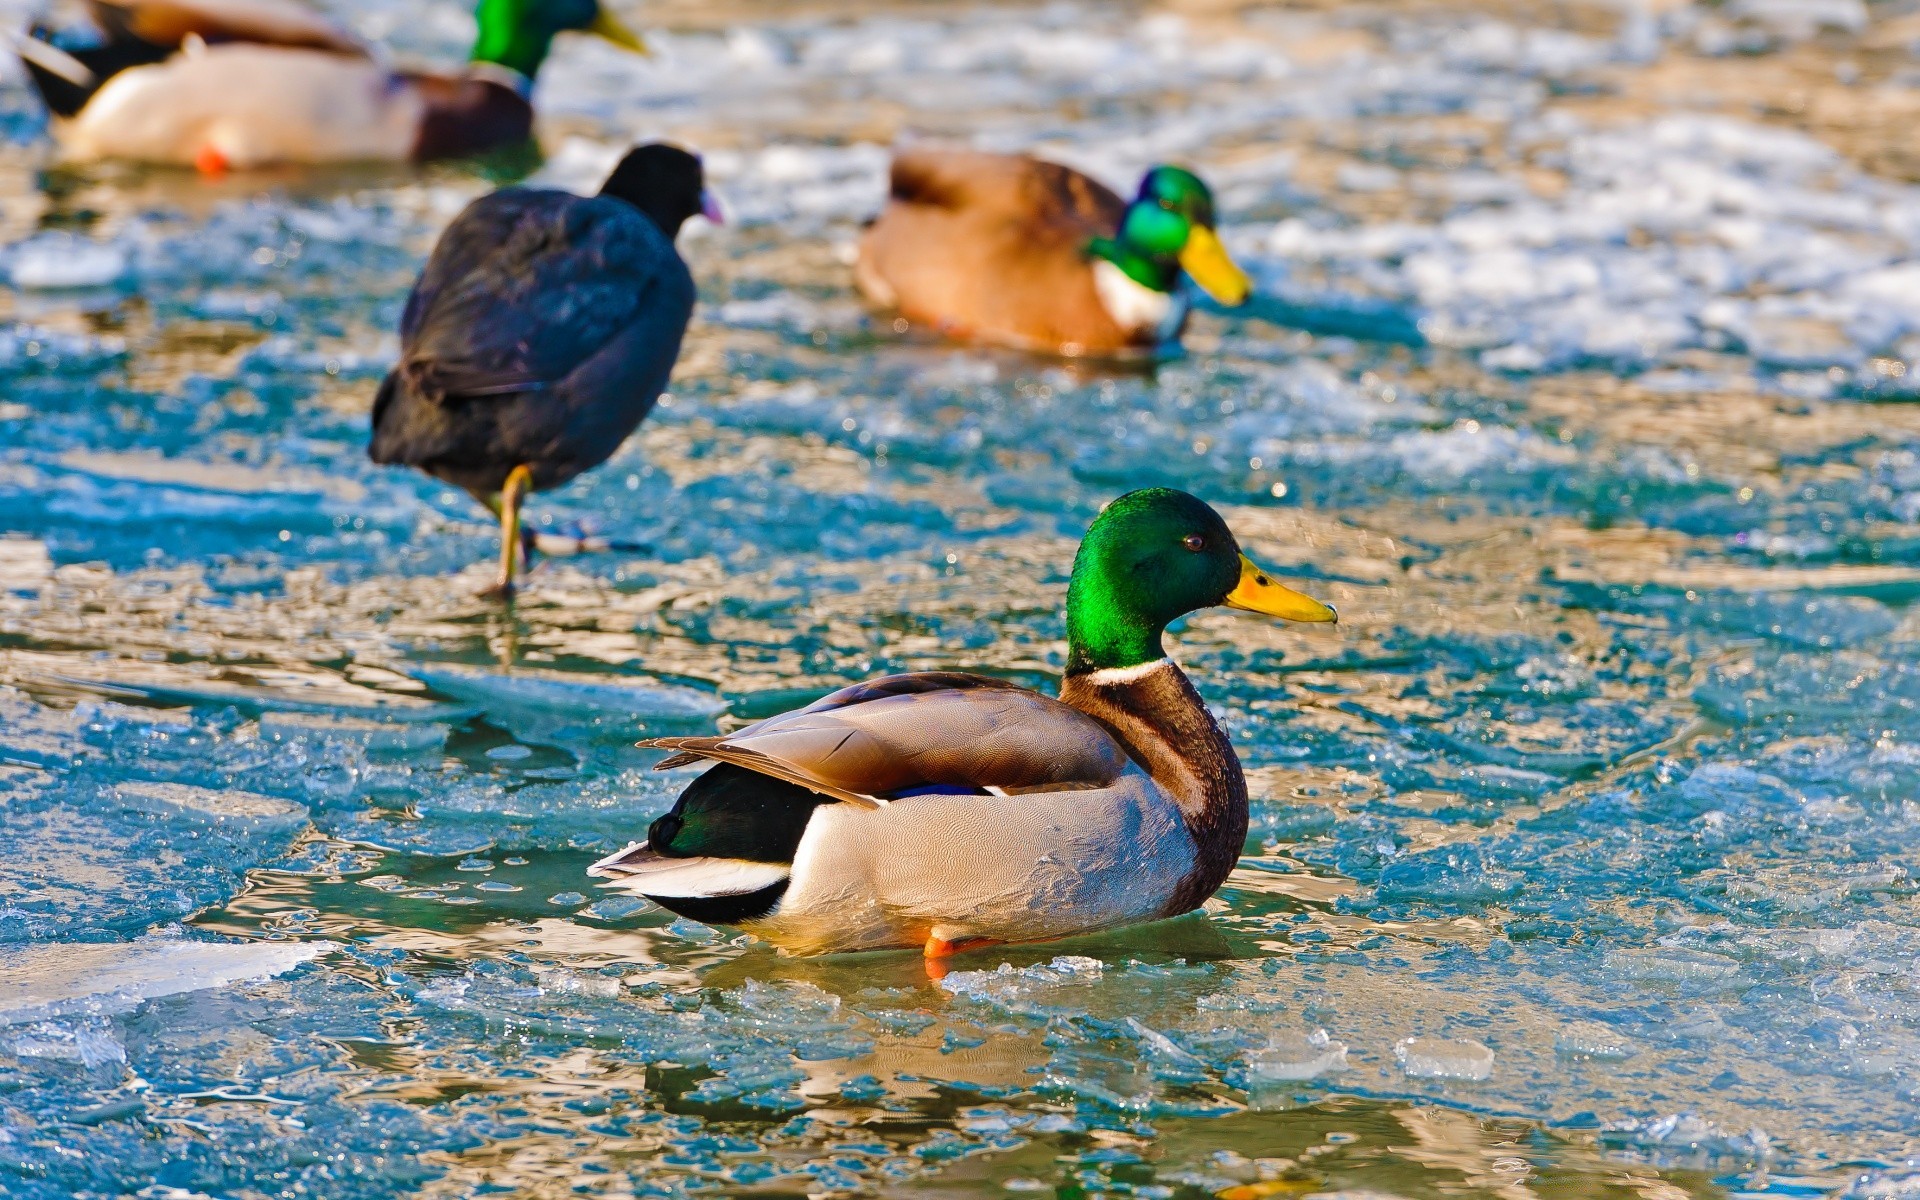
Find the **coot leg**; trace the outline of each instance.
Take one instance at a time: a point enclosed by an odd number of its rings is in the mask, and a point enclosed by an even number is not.
[[[531,487],[532,473],[529,467],[523,464],[511,470],[501,491],[499,510],[501,525],[501,576],[491,593],[504,597],[512,597],[523,549],[520,509],[525,496]]]

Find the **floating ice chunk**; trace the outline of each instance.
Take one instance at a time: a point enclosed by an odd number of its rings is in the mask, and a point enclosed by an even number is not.
[[[1679,948],[1620,949],[1609,951],[1604,958],[1605,969],[1619,977],[1638,981],[1692,985],[1740,986],[1748,982],[1738,961],[1722,955]]]
[[[551,670],[521,668],[506,672],[450,663],[414,664],[408,673],[436,691],[490,711],[525,709],[579,714],[583,716],[641,721],[652,719],[683,720],[709,719],[726,711],[726,701],[710,692],[625,677],[595,676]]]
[[[865,311],[850,303],[825,303],[807,299],[781,291],[761,298],[728,300],[712,314],[720,323],[741,328],[783,329],[804,332],[828,329],[847,329],[859,325]]]
[[[44,1021],[28,1025],[5,1042],[19,1057],[48,1059],[80,1063],[89,1068],[126,1061],[126,1050],[107,1021],[97,1017],[68,1021]]]
[[[717,152],[706,155],[708,178],[716,180],[729,205],[729,217],[744,225],[801,219],[857,219],[871,215],[885,194],[891,153],[884,147],[866,142],[838,147],[784,143],[772,145],[755,152]]]
[[[1482,847],[1456,846],[1435,849],[1404,857],[1387,866],[1380,875],[1379,890],[1383,898],[1413,898],[1453,902],[1489,902],[1513,895],[1523,887],[1524,878],[1520,873],[1496,866]]]
[[[441,704],[429,704],[414,698],[383,693],[343,683],[328,687],[316,683],[285,687],[255,687],[213,680],[143,681],[49,674],[49,680],[118,698],[139,700],[171,706],[231,706],[244,713],[291,712],[351,716],[366,720],[399,722],[422,721],[460,722],[474,715],[477,710]]]
[[[1702,306],[1701,323],[1731,333],[1759,363],[1783,369],[1857,365],[1863,357],[1863,349],[1849,335],[1849,331],[1831,317],[1723,299]]]
[[[197,824],[213,824],[263,834],[286,834],[305,827],[309,810],[295,802],[248,792],[144,781],[127,781],[116,786],[119,802],[130,808],[171,818],[184,818]]]
[[[651,906],[645,901],[635,897],[613,896],[598,901],[582,911],[577,915],[598,920],[609,921],[617,921],[627,919],[644,911]]]
[[[0,950],[0,1026],[45,1021],[73,1015],[109,1014],[130,1011],[145,1000],[277,976],[335,949],[326,941],[232,944],[151,938],[127,944],[82,944],[36,945]]]
[[[625,147],[612,143],[595,141],[577,135],[566,137],[557,149],[547,156],[539,169],[526,181],[528,185],[559,189],[581,195],[594,195],[624,155]]]
[[[1709,626],[1731,632],[1747,633],[1809,648],[1852,647],[1886,635],[1898,625],[1898,618],[1886,605],[1867,597],[1822,595],[1815,593],[1709,593],[1685,610],[1689,618]]]
[[[1792,40],[1806,40],[1824,29],[1853,34],[1861,32],[1869,22],[1869,11],[1863,0],[1736,0],[1727,7],[1730,14],[1757,22]]]
[[[1695,768],[1680,787],[1680,796],[1698,805],[1741,810],[1798,808],[1800,794],[1782,779],[1735,762],[1706,762]]]
[[[125,250],[117,246],[105,245],[62,234],[53,234],[28,241],[13,248],[8,267],[9,279],[15,287],[27,290],[51,290],[99,287],[113,284],[127,275],[129,264]]]
[[[718,938],[718,932],[712,927],[685,917],[677,918],[666,927],[668,934],[683,941],[698,943],[710,943]]]
[[[1494,1066],[1494,1053],[1490,1048],[1475,1040],[1425,1037],[1412,1037],[1395,1044],[1394,1052],[1404,1074],[1409,1078],[1483,1081],[1491,1078]]]
[[[1907,879],[1907,870],[1899,864],[1882,863],[1826,867],[1812,864],[1759,869],[1748,876],[1731,880],[1726,884],[1726,893],[1731,897],[1768,903],[1793,913],[1810,913],[1845,903],[1857,895],[1888,891]]]
[[[1501,347],[1485,351],[1480,356],[1481,364],[1489,370],[1523,374],[1539,371],[1549,363],[1546,356],[1532,346],[1520,343],[1514,343]]]
[[[736,27],[728,31],[726,37],[726,55],[743,70],[758,71],[776,69],[793,63],[794,55],[790,47],[774,39],[766,30],[750,27]]]
[[[1558,1033],[1555,1044],[1557,1053],[1564,1057],[1613,1060],[1624,1060],[1638,1053],[1637,1046],[1608,1027],[1597,1023],[1587,1022],[1567,1026]]]
[[[376,720],[336,713],[266,712],[259,718],[259,731],[264,738],[276,742],[311,740],[355,743],[370,752],[393,754],[432,754],[442,749],[450,732],[449,725],[437,722],[400,722]]]
[[[550,994],[561,995],[573,995],[597,998],[613,998],[622,994],[624,984],[618,978],[560,968],[535,971],[540,989]]]
[[[1332,1039],[1324,1028],[1308,1034],[1286,1032],[1271,1034],[1265,1046],[1247,1055],[1247,1069],[1250,1080],[1274,1082],[1310,1080],[1329,1073],[1344,1070],[1347,1065],[1347,1045]]]
[[[1898,1164],[1876,1169],[1856,1177],[1839,1196],[1839,1200],[1909,1200],[1920,1195],[1920,1158],[1909,1158]]]
[[[1731,1159],[1750,1162],[1763,1162],[1773,1156],[1772,1137],[1756,1126],[1743,1133],[1734,1133],[1693,1113],[1677,1113],[1645,1120],[1626,1120],[1609,1125],[1601,1132],[1602,1143],[1616,1146],[1627,1145],[1663,1152],[1660,1159],[1669,1162],[1687,1161],[1698,1162]]]
[[[1148,1057],[1180,1067],[1204,1069],[1206,1064],[1196,1056],[1182,1047],[1169,1036],[1130,1016],[1125,1019],[1124,1024],[1140,1041]]]
[[[1005,1002],[1045,988],[1099,980],[1105,968],[1099,960],[1082,956],[1063,956],[1046,963],[1017,969],[1009,963],[1002,963],[997,969],[951,972],[939,981],[939,986],[950,994],[976,999]]]
[[[1396,190],[1402,183],[1402,174],[1397,169],[1378,164],[1351,162],[1340,165],[1336,173],[1336,181],[1343,190],[1358,192],[1382,192]]]
[[[1398,459],[1403,468],[1420,477],[1436,480],[1460,479],[1493,471],[1523,471],[1543,464],[1572,461],[1573,451],[1530,432],[1499,426],[1485,426],[1469,419],[1443,431],[1412,431],[1395,436],[1386,448],[1389,456]]]

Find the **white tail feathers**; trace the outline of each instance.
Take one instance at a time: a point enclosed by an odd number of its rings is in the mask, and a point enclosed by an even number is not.
[[[92,87],[98,83],[97,75],[80,60],[67,52],[42,40],[23,34],[17,34],[10,37],[13,47],[21,58],[27,60],[78,87]]]
[[[643,841],[632,845],[589,866],[587,875],[619,881],[619,886],[644,896],[672,898],[698,898],[740,895],[755,892],[787,880],[792,866],[740,859],[701,857],[675,858],[656,853]]]

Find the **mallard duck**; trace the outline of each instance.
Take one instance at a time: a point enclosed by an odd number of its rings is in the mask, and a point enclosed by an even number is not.
[[[1131,204],[1081,172],[1026,156],[922,149],[899,155],[892,163],[889,203],[861,237],[855,269],[856,285],[873,303],[954,336],[1064,355],[1107,355],[1154,348],[1179,339],[1189,307],[1180,282],[1183,272],[1222,304],[1238,305],[1247,299],[1251,284],[1224,249],[1215,231],[1214,201],[1208,187],[1189,170],[1163,164],[1147,172]]]
[[[695,301],[694,283],[673,242],[685,219],[702,212],[717,222],[720,213],[704,190],[701,161],[684,149],[655,143],[628,152],[594,198],[545,189],[505,188],[472,202],[444,231],[406,302],[401,321],[401,362],[385,377],[372,408],[369,456],[377,463],[411,465],[467,491],[499,516],[502,530],[500,593],[511,594],[522,549],[519,510],[527,492],[557,487],[606,460],[648,414],[667,382]]]
[[[282,163],[424,160],[462,156],[529,140],[532,132],[531,84],[557,33],[587,31],[642,54],[646,45],[593,0],[481,0],[477,10],[479,33],[466,72],[452,76],[392,71],[352,34],[286,0],[88,0],[95,27],[83,45],[39,27],[15,44],[54,117],[54,132],[69,160],[125,159],[219,170]]]
[[[838,691],[807,707],[719,736],[658,738],[640,744],[671,750],[660,769],[711,762],[638,842],[590,866],[588,873],[694,920],[739,926],[787,951],[804,954],[916,947],[939,959],[973,943],[1047,940],[1185,913],[1220,887],[1240,853],[1248,825],[1248,796],[1237,755],[1190,682],[1161,646],[1167,623],[1194,610],[1221,604],[1295,621],[1334,622],[1334,609],[1277,583],[1243,554],[1221,516],[1186,492],[1153,487],[1112,501],[1089,528],[1075,559],[1066,601],[1067,666],[1058,701],[999,679],[954,671],[893,675]]]

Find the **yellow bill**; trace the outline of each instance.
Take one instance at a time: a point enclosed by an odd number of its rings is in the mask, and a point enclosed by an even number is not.
[[[1245,302],[1252,288],[1250,279],[1232,260],[1214,230],[1195,224],[1179,256],[1181,266],[1197,285],[1222,304],[1236,306]]]
[[[615,45],[644,56],[651,56],[652,51],[644,39],[619,21],[602,4],[594,20],[587,31]]]
[[[1285,620],[1299,622],[1330,623],[1338,621],[1338,613],[1333,607],[1275,582],[1268,573],[1243,554],[1241,560],[1241,574],[1237,585],[1223,601],[1226,606],[1268,615]]]

